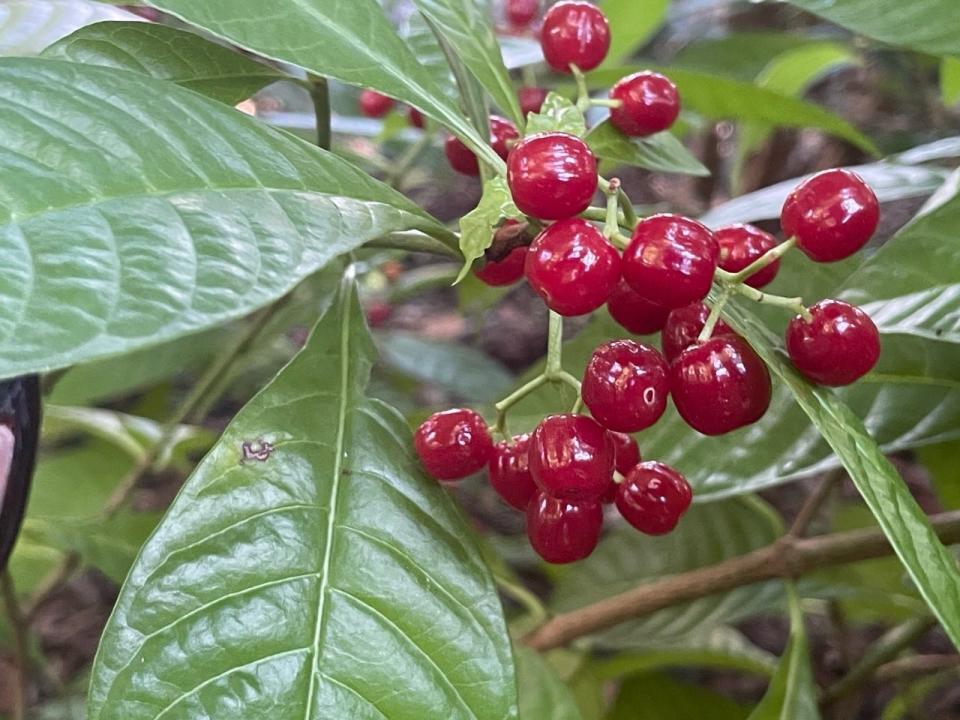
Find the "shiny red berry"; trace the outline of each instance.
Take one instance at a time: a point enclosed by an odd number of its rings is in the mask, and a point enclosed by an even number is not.
[[[653,425],[663,415],[669,394],[669,369],[665,360],[656,349],[631,340],[617,340],[602,344],[594,351],[584,374],[581,391],[583,400],[593,417],[607,429],[619,432],[638,432]]]
[[[522,278],[524,274],[525,261],[528,253],[528,246],[520,246],[512,249],[505,257],[498,261],[488,261],[481,267],[474,271],[475,276],[489,286],[505,286],[513,284]]]
[[[522,510],[526,508],[537,489],[529,470],[528,455],[530,436],[525,434],[513,437],[510,442],[500,442],[495,445],[488,467],[488,474],[491,485],[504,501],[513,507]]]
[[[656,72],[644,71],[623,78],[614,85],[610,92],[611,99],[620,101],[621,105],[610,110],[610,122],[623,133],[630,136],[647,136],[668,129],[676,120],[680,111],[680,99],[678,91],[674,83],[664,76]]]
[[[577,215],[588,207],[597,189],[598,183],[596,158],[584,141],[572,135],[559,132],[536,134],[523,140],[515,146],[508,159],[508,182],[514,202],[523,213],[546,220],[559,220]]]
[[[419,426],[414,435],[414,443],[417,454],[428,473],[438,480],[456,480],[477,472],[487,464],[493,451],[493,445],[485,422],[480,415],[470,409],[452,409],[433,414]]]
[[[475,176],[479,175],[479,162],[475,154],[458,138],[454,136],[448,136],[445,142],[444,149],[448,162],[455,171],[465,175]],[[509,153],[508,142],[519,138],[519,133],[515,125],[507,119],[497,116],[490,116],[490,145],[499,156],[506,160]]]
[[[422,113],[417,108],[409,107],[407,111],[407,117],[410,125],[419,129],[423,129],[425,126],[425,119]]]
[[[606,17],[600,9],[587,2],[565,0],[552,6],[545,16],[541,33],[541,44],[544,55],[549,65],[558,72],[571,73],[570,64],[576,65],[581,71],[586,72],[600,65],[607,55],[610,45],[610,28]]]
[[[676,308],[704,298],[709,291],[719,258],[719,246],[712,232],[705,226],[691,219],[671,214],[662,214],[649,217],[637,224],[631,241],[623,255],[623,276],[633,289],[646,300],[670,308]]]
[[[591,418],[583,415],[553,415],[545,418],[537,427],[532,436],[529,451],[529,467],[534,480],[540,489],[554,497],[580,501],[596,501],[604,495],[613,474],[615,463],[615,443],[607,431]]]
[[[547,96],[548,92],[546,89],[538,87],[521,87],[518,92],[518,98],[523,116],[533,113],[539,113]]]
[[[672,362],[682,351],[696,342],[709,316],[709,308],[701,302],[696,302],[670,311],[661,334],[661,345],[663,353],[668,362]],[[715,324],[712,336],[717,336],[727,334],[734,334],[731,328],[721,319]]]
[[[530,25],[536,18],[539,12],[539,0],[507,0],[505,13],[508,23],[514,27],[521,28]]]
[[[834,169],[821,172],[802,182],[786,199],[781,214],[781,226],[786,237],[797,237],[797,246],[815,262],[833,262],[853,255],[867,243],[876,230],[879,220],[879,202],[874,192],[858,174],[847,170]]]
[[[585,558],[591,554],[599,542],[603,521],[603,512],[600,503],[594,501],[578,502],[554,498],[542,492],[535,495],[527,507],[527,534],[532,547],[546,561],[557,564],[574,562]]]
[[[792,361],[802,374],[818,384],[830,386],[843,386],[852,383],[870,371],[876,364],[880,355],[880,336],[876,326],[869,316],[859,308],[839,300],[825,299],[808,308],[812,318],[809,322],[799,315],[791,320],[786,331],[786,347]]]
[[[755,422],[763,416],[770,403],[772,387],[768,369],[756,352],[740,337],[732,335],[721,335],[687,347],[671,364],[671,391],[675,406],[683,419],[694,429],[706,435],[720,435]]]
[[[607,301],[607,308],[610,315],[617,323],[630,332],[639,335],[651,334],[660,331],[663,327],[669,313],[669,309],[650,302],[642,297],[632,289],[626,281],[621,279]]]
[[[525,262],[525,275],[532,288],[538,293],[550,309],[563,316],[574,316],[588,313],[604,304],[620,279],[620,257],[616,250],[591,223],[579,218],[571,218],[554,223],[539,234],[531,244]]]
[[[618,510],[625,520],[643,533],[651,535],[661,535],[671,532],[688,509],[692,500],[692,489],[684,476],[668,465],[657,462],[643,462],[633,468],[619,485],[615,501]]]
[[[614,441],[615,447],[615,470],[625,476],[634,466],[640,462],[641,458],[639,447],[634,437],[626,433],[610,431],[610,434]]]
[[[736,224],[715,230],[715,236],[720,246],[719,265],[723,270],[734,273],[744,269],[778,244],[775,237],[749,224]],[[773,281],[780,269],[780,261],[777,260],[746,279],[746,284],[755,288],[761,288]]]
[[[388,114],[394,106],[394,100],[387,96],[372,90],[364,90],[360,93],[359,102],[359,108],[362,115],[372,118],[381,118]]]

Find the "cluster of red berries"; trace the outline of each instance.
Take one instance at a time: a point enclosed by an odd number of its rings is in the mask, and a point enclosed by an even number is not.
[[[377,119],[385,117],[396,106],[396,102],[388,96],[373,90],[367,89],[360,93],[358,106],[361,114],[367,117]],[[418,109],[411,106],[407,108],[407,120],[414,127],[421,129],[425,128],[425,120],[423,115]]]
[[[505,502],[526,513],[528,539],[535,550],[550,563],[567,563],[586,558],[598,544],[603,524],[603,503],[614,503],[623,517],[637,529],[653,536],[671,531],[692,502],[692,489],[679,472],[658,462],[642,462],[636,441],[628,434],[610,431],[589,416],[573,414],[547,416],[531,434],[520,435],[495,444],[482,417],[470,409],[455,409],[436,413],[421,424],[415,435],[415,448],[428,473],[442,481],[458,480],[486,467],[490,483]],[[628,341],[621,341],[612,345],[640,345]]]

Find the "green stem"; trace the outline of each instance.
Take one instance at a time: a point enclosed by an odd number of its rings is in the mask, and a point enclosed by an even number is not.
[[[609,240],[619,234],[619,194],[615,192],[607,194],[607,209],[603,234]]]
[[[331,131],[331,113],[328,82],[324,77],[311,75],[311,96],[313,101],[317,127],[317,146],[328,151],[331,147],[332,136]]]
[[[510,408],[529,394],[546,383],[549,380],[545,374],[541,374],[531,380],[494,405],[498,415],[493,430],[493,431],[502,435],[506,435],[506,415]]]
[[[432,135],[428,132],[424,132],[416,142],[411,144],[407,149],[397,160],[394,166],[385,179],[385,182],[392,187],[399,190],[405,175],[413,166],[417,160],[430,145],[432,141]]]
[[[729,282],[734,283],[738,283],[743,282],[758,272],[779,259],[795,246],[797,241],[796,237],[792,237],[784,242],[772,248],[756,260],[741,270],[735,273],[729,278]]]
[[[549,377],[555,376],[562,372],[562,349],[563,317],[550,310],[549,315],[549,322],[547,352],[547,359],[545,375]]]
[[[463,257],[459,250],[450,241],[449,243],[435,237],[414,231],[391,233],[365,243],[365,247],[389,249],[411,252],[420,252],[444,256],[462,262]]]
[[[570,69],[576,82],[577,90],[577,107],[582,112],[586,112],[590,105],[590,99],[585,76],[576,64],[570,64]]]
[[[593,206],[579,214],[582,218],[598,222],[605,222],[606,220],[607,209]],[[618,215],[618,223],[621,227],[629,229],[629,225],[623,212]]]
[[[521,584],[514,582],[498,573],[494,573],[493,577],[497,585],[503,593],[521,605],[537,623],[544,623],[549,617],[549,613],[542,601],[533,593]]]
[[[614,109],[619,108],[623,105],[622,101],[617,99],[595,98],[589,98],[588,101],[589,105],[593,106],[610,108]]]
[[[740,283],[726,285],[731,290],[740,294],[758,303],[782,307],[802,316],[808,323],[812,318],[809,312],[804,305],[802,297],[787,297],[765,293],[750,286]]]
[[[729,290],[725,289],[721,291],[718,299],[712,306],[709,315],[698,337],[698,342],[703,342],[711,338],[716,325],[720,320],[722,310],[729,299]]]
[[[634,208],[632,202],[622,187],[618,188],[619,201],[620,206],[623,212],[624,222],[625,226],[632,230],[637,226],[639,220]]]

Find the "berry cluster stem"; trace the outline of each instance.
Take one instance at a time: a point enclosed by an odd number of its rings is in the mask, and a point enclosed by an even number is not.
[[[577,101],[576,105],[581,112],[586,112],[590,105],[590,98],[584,74],[577,65],[571,63],[569,67],[576,83],[577,89]]]
[[[720,296],[712,306],[709,315],[698,337],[698,342],[703,342],[711,338],[714,330],[721,317],[722,311],[730,297],[730,288],[725,288],[720,292]]]
[[[782,257],[796,245],[797,241],[796,237],[792,237],[774,247],[746,267],[732,275],[729,282],[743,282],[755,274]]]

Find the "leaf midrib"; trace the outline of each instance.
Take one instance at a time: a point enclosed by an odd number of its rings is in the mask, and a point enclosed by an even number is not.
[[[334,462],[333,475],[327,519],[326,538],[319,582],[317,603],[318,607],[312,643],[312,662],[306,707],[305,720],[311,719],[316,690],[316,681],[319,674],[320,640],[326,625],[326,601],[330,586],[329,576],[335,538],[336,516],[339,500],[343,467],[342,465],[345,443],[347,406],[350,366],[349,360],[351,307],[353,300],[353,291],[347,291],[341,313],[340,354],[340,400],[337,419],[337,434],[334,447],[336,455]],[[344,287],[352,284],[354,276],[353,268],[349,268],[344,276]]]

